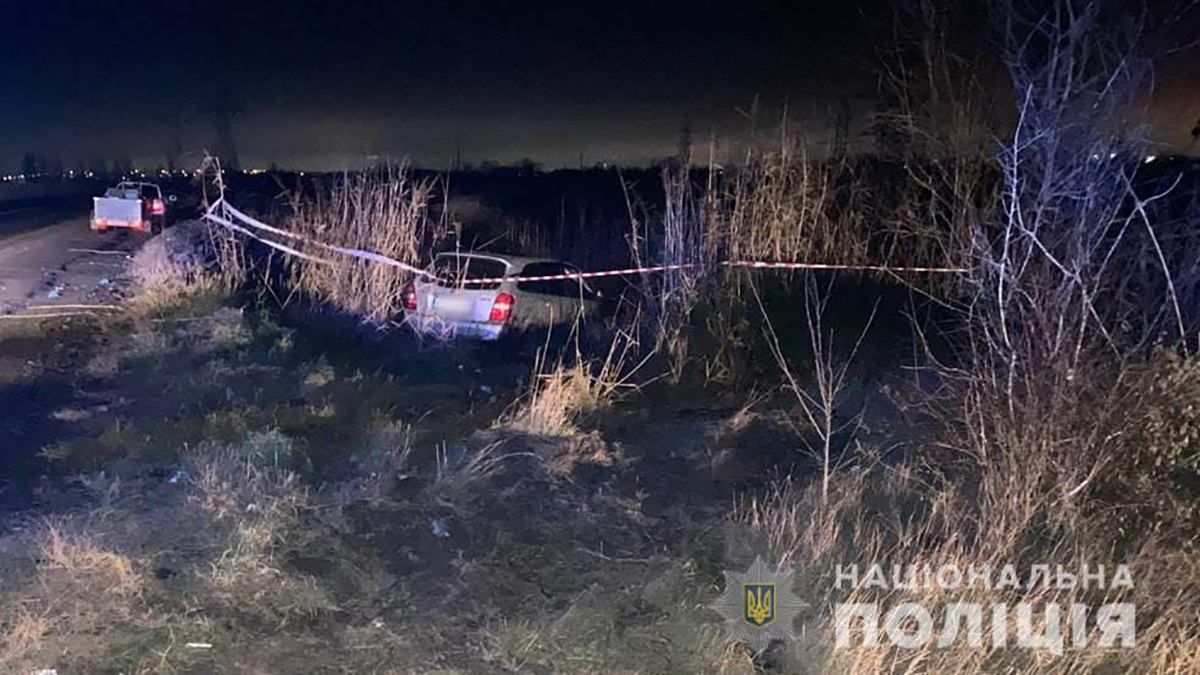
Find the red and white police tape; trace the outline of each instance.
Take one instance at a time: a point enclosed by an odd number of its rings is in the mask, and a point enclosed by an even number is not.
[[[260,236],[235,222],[282,237],[307,243],[332,252],[400,268],[422,277],[436,278],[434,273],[375,252],[332,245],[268,225],[236,209],[222,198],[210,206],[203,219],[255,239],[276,250],[321,264],[334,264],[331,260],[299,251],[292,247]],[[520,277],[521,281],[546,281],[634,275],[695,268],[707,265],[763,269],[857,271],[895,273],[963,273],[965,269],[948,267],[913,267],[877,265],[860,265],[825,263],[734,260],[710,263],[696,262],[550,275]],[[495,277],[463,280],[464,284],[502,283],[515,277]]]

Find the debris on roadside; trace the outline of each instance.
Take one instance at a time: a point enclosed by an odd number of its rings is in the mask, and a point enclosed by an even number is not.
[[[448,529],[444,522],[440,519],[434,519],[431,524],[431,532],[435,537],[442,538],[448,538],[450,534]]]

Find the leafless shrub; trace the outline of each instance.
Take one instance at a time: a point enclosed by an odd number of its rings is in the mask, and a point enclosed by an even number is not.
[[[317,186],[311,196],[296,192],[291,195],[292,212],[288,228],[296,234],[327,244],[380,254],[410,265],[417,265],[428,258],[433,242],[444,236],[444,223],[434,221],[430,216],[429,208],[439,186],[434,180],[414,178],[406,166],[389,164],[378,168],[340,175],[329,187]],[[393,266],[343,255],[330,254],[328,250],[309,245],[303,248],[319,258],[331,260],[329,264],[300,259],[291,259],[293,279],[297,287],[348,311],[375,321],[383,321],[395,315],[402,308],[402,289],[411,278],[411,273]]]
[[[963,266],[972,230],[992,214],[998,201],[994,139],[1006,93],[984,41],[974,52],[961,53],[950,50],[959,7],[933,0],[894,4],[896,39],[884,49],[881,67],[882,106],[874,113],[871,126],[880,156],[903,167],[893,188],[894,194],[873,209],[887,230],[884,258],[918,266]],[[956,295],[957,275],[940,275],[907,281],[946,295]]]
[[[1133,165],[1116,158],[1137,150],[1136,140],[1121,136],[1116,120],[1140,89],[1146,65],[1132,54],[1130,34],[1101,26],[1106,19],[1101,4],[1063,1],[1053,11],[1026,16],[1010,6],[1006,53],[1018,100],[1017,121],[1002,154],[1003,188],[996,222],[978,225],[972,237],[973,264],[966,280],[968,296],[962,315],[968,327],[964,368],[943,368],[940,375],[958,391],[957,408],[945,416],[946,446],[960,451],[983,468],[984,494],[1003,502],[1027,504],[1025,518],[1035,518],[1046,508],[1056,511],[1055,522],[1070,528],[1068,517],[1119,451],[1119,442],[1135,421],[1128,415],[1130,390],[1123,381],[1144,340],[1122,334],[1131,311],[1116,291],[1130,261],[1123,246],[1130,219],[1122,216]],[[1170,296],[1159,299],[1170,307]]]
[[[810,273],[804,275],[804,309],[806,330],[813,357],[813,387],[805,387],[797,377],[785,356],[776,333],[756,288],[751,283],[750,287],[766,324],[768,346],[785,379],[787,389],[795,399],[800,409],[802,431],[812,431],[817,437],[817,445],[808,447],[820,466],[823,498],[828,498],[829,485],[833,472],[844,463],[845,449],[839,449],[835,456],[835,437],[861,424],[861,411],[846,416],[843,409],[849,369],[874,319],[875,308],[847,354],[841,356],[835,352],[834,333],[825,326],[826,311],[831,294],[831,288],[819,289],[815,277]],[[847,421],[839,421],[839,416]]]

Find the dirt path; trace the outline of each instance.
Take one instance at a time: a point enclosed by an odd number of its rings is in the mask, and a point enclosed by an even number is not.
[[[0,316],[24,313],[32,306],[43,312],[54,310],[43,307],[74,304],[107,304],[119,299],[127,282],[125,277],[129,256],[145,241],[145,237],[123,232],[100,235],[88,230],[87,218],[74,218],[45,227],[0,239]]]

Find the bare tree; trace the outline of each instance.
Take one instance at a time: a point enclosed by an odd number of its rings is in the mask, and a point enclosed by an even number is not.
[[[795,398],[799,408],[803,428],[815,434],[818,442],[808,448],[820,464],[822,504],[827,504],[831,479],[834,471],[845,463],[845,447],[834,448],[840,435],[859,426],[862,418],[861,409],[839,420],[839,414],[844,407],[849,370],[874,320],[878,303],[873,308],[864,327],[847,353],[840,355],[835,348],[834,330],[826,327],[826,315],[832,290],[831,286],[820,289],[813,273],[807,272],[803,280],[805,325],[813,359],[812,383],[809,387],[802,384],[786,357],[777,334],[755,285],[751,282],[750,287],[765,323],[768,346],[785,379],[785,387]]]
[[[1144,153],[1139,137],[1122,122],[1130,104],[1145,90],[1150,66],[1134,50],[1142,28],[1102,1],[1057,0],[1047,7],[1027,11],[1016,1],[1004,5],[1004,53],[1017,101],[1015,122],[1000,151],[1001,192],[995,216],[972,224],[962,315],[968,327],[963,367],[941,369],[945,380],[961,386],[956,420],[947,422],[946,445],[963,451],[981,466],[979,496],[984,520],[1004,513],[1005,523],[991,523],[991,545],[1017,545],[1015,532],[1050,509],[1070,513],[1120,450],[1118,442],[1134,422],[1127,414],[1129,389],[1123,385],[1131,361],[1160,326],[1138,321],[1145,314],[1127,301],[1121,290],[1139,255],[1131,235],[1140,226],[1154,239],[1143,202],[1133,190],[1134,173]],[[1151,316],[1174,316],[1183,325],[1168,285]],[[1070,517],[1058,517],[1054,522],[1070,527]]]

